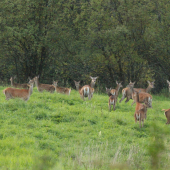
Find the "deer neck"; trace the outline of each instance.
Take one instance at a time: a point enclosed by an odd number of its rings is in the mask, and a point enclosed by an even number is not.
[[[150,93],[150,92],[152,88],[149,86],[146,88],[146,92],[149,93]]]
[[[29,90],[29,96],[32,94],[33,90],[33,85],[34,84],[30,85]]]
[[[38,78],[35,82],[36,87],[37,85],[37,90],[39,86],[40,85],[39,80]]]
[[[14,83],[12,78],[11,82],[11,86],[14,86]]]
[[[91,88],[94,88],[95,84],[94,82],[91,82],[90,85]]]
[[[120,89],[120,86],[118,84],[116,88],[115,91],[116,89],[116,93],[117,95]]]

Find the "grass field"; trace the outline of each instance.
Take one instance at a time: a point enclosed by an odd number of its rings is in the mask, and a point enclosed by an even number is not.
[[[121,103],[117,103],[115,111],[108,112],[108,96],[105,94],[94,94],[92,100],[81,101],[78,91],[72,90],[70,96],[55,93],[51,94],[47,92],[39,93],[35,87],[29,100],[25,102],[19,99],[13,99],[6,101],[2,91],[5,87],[0,87],[0,135],[0,169],[3,170],[59,170],[84,170],[129,169],[170,169],[169,161],[170,157],[170,126],[166,125],[166,119],[164,113],[160,110],[169,108],[170,98],[162,96],[153,96],[153,109],[148,109],[147,115],[147,119],[144,123],[144,128],[139,129],[139,124],[134,122],[134,116],[135,104],[131,106],[132,100],[125,104],[125,100]]]

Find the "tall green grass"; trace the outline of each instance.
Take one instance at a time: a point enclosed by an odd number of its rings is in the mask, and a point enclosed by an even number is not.
[[[70,96],[55,93],[53,94],[47,92],[39,93],[35,87],[29,100],[25,102],[19,99],[13,99],[6,101],[2,91],[5,87],[0,87],[1,92],[0,95],[0,145],[0,169],[17,170],[29,169],[38,170],[52,170],[56,169],[63,170],[67,169],[72,170],[78,169],[83,170],[100,169],[98,170],[115,169],[170,169],[169,158],[170,139],[169,134],[170,130],[170,126],[166,125],[166,119],[161,109],[170,107],[169,102],[170,98],[157,95],[153,96],[153,109],[148,109],[147,119],[144,123],[144,128],[139,129],[139,124],[134,122],[134,115],[135,105],[131,106],[132,101],[126,103],[117,103],[116,110],[109,112],[108,107],[108,96],[105,94],[94,94],[92,100],[81,101],[78,91],[72,90]]]

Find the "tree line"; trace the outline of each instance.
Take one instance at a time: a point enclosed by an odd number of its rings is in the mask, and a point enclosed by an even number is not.
[[[151,81],[155,80],[155,93],[160,92],[163,88],[167,88],[166,79],[170,80],[170,31],[169,27],[170,9],[170,3],[166,0],[106,0],[39,0],[1,0],[0,5],[0,75],[1,81],[8,83],[11,76],[17,75],[18,82],[26,82],[29,77],[40,76],[40,81],[44,83],[52,83],[52,80],[59,80],[61,86],[65,86],[74,87],[74,80],[79,81],[83,84],[90,82],[89,76],[99,76],[98,85],[101,89],[105,87],[115,87],[116,81],[123,81],[122,84],[127,85],[130,81],[136,81],[136,86],[147,87],[147,80]]]

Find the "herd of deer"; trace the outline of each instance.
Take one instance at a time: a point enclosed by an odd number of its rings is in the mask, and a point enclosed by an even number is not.
[[[122,97],[120,101],[118,102],[120,103],[126,98],[125,104],[126,103],[131,99],[133,100],[132,106],[136,101],[135,114],[134,113],[135,122],[139,121],[139,125],[141,129],[141,121],[142,123],[142,128],[147,115],[147,108],[152,108],[152,96],[153,95],[149,94],[152,88],[154,88],[154,80],[153,82],[147,81],[149,85],[146,89],[138,88],[134,88],[134,86],[135,82],[130,82],[125,89],[123,87],[122,93]],[[20,98],[26,101],[29,99],[33,91],[34,82],[39,92],[46,91],[53,93],[55,92],[70,95],[71,90],[70,88],[60,87],[58,87],[57,83],[59,82],[54,80],[52,85],[39,83],[39,76],[37,76],[32,79],[33,80],[29,79],[29,84],[20,84],[14,83],[15,76],[10,78],[11,84],[14,88],[9,87],[9,88],[4,89],[3,92],[6,96],[6,100],[8,100],[12,98]],[[88,97],[89,100],[93,97],[94,89],[95,84],[98,77],[91,77],[90,75],[91,81],[90,85],[84,85],[82,88],[80,85],[80,81],[76,82],[77,81],[74,81],[76,88],[79,92],[80,96],[84,101],[84,97]],[[113,104],[113,110],[115,110],[117,100],[119,91],[122,86],[122,82],[118,83],[116,80],[117,88],[113,89],[106,88],[106,91],[109,97],[108,105],[109,107],[110,112],[111,111],[111,107]],[[167,123],[165,124],[170,124],[170,109],[162,109],[162,111],[165,111],[165,115],[167,119]],[[169,92],[170,90],[170,83],[167,79],[167,83],[169,84]]]

